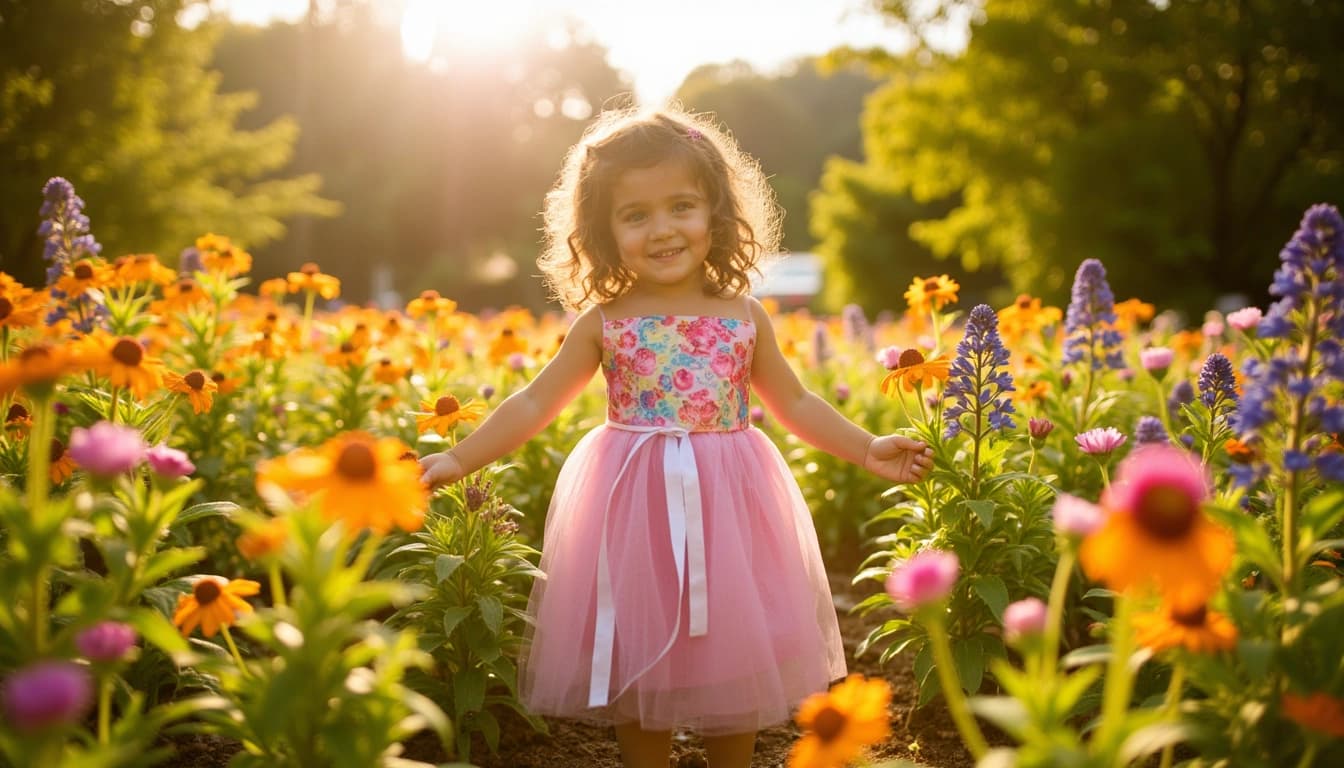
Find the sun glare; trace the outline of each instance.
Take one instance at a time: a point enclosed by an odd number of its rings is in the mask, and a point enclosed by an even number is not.
[[[526,26],[525,21],[537,10],[532,3],[524,0],[488,0],[484,2],[445,2],[441,0],[409,0],[402,15],[401,34],[404,52],[408,58],[423,62],[441,58],[445,59],[497,53],[517,43]]]

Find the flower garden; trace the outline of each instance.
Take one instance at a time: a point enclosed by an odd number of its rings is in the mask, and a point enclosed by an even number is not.
[[[454,441],[546,363],[566,331],[567,317],[511,309],[472,316],[432,290],[393,310],[337,306],[341,283],[315,266],[258,281],[249,255],[226,237],[205,234],[171,268],[150,254],[104,258],[69,182],[49,181],[35,223],[46,243],[47,285],[24,287],[0,272],[0,474],[0,766],[171,766],[174,736],[206,732],[238,743],[234,766],[410,766],[403,744],[428,731],[457,764],[471,764],[473,743],[496,749],[504,722],[546,727],[519,704],[514,680],[550,489],[569,448],[606,414],[598,381],[538,437],[503,463],[432,495],[419,481],[418,457]],[[913,658],[921,707],[942,696],[970,753],[981,766],[1344,765],[1344,534],[1344,222],[1333,206],[1308,209],[1267,282],[1274,303],[1185,323],[1137,298],[1116,301],[1100,261],[1081,261],[1067,308],[1024,295],[1007,307],[958,307],[959,285],[949,275],[913,279],[900,313],[871,319],[854,306],[836,317],[774,312],[783,349],[811,389],[871,431],[905,431],[934,447],[936,467],[922,483],[894,488],[785,434],[758,408],[752,418],[791,459],[826,552],[858,549],[865,557],[853,580],[881,586],[855,608],[869,626],[862,653]],[[863,748],[900,729],[883,679],[853,676],[799,707],[791,768],[870,764]]]

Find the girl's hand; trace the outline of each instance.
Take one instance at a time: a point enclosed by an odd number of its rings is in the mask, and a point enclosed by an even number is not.
[[[420,459],[419,463],[423,473],[420,480],[431,488],[458,481],[464,476],[463,467],[455,455],[450,450],[430,454]]]
[[[877,437],[870,441],[863,465],[865,469],[885,479],[898,483],[915,482],[922,480],[925,474],[933,465],[933,450],[924,443],[901,435],[886,435]]]

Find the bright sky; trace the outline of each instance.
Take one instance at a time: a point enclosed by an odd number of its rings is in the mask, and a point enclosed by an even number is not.
[[[563,12],[582,21],[597,42],[608,48],[610,65],[629,74],[641,101],[654,104],[670,97],[688,73],[700,64],[745,60],[762,72],[770,72],[795,57],[821,53],[841,45],[901,50],[907,43],[904,34],[885,24],[867,0],[667,0],[653,3],[634,0],[376,0],[381,16],[400,27],[407,56],[425,61],[451,50],[468,51],[507,47],[522,26]],[[215,9],[226,9],[236,21],[261,24],[274,20],[295,21],[306,12],[309,0],[211,0]]]

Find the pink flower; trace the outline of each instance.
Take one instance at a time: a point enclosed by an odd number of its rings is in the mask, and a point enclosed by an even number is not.
[[[148,449],[145,453],[146,460],[153,472],[162,477],[172,479],[183,477],[189,475],[194,472],[196,468],[184,451],[171,448],[164,444],[159,444]]]
[[[765,418],[765,412],[760,406],[752,406],[749,412],[751,421],[756,424],[760,424],[764,422]]]
[[[634,354],[633,363],[633,367],[636,373],[642,376],[648,376],[655,372],[657,365],[657,361],[656,356],[652,350],[648,348],[639,348]]]
[[[1100,527],[1104,519],[1104,512],[1099,506],[1080,498],[1061,492],[1056,498],[1052,512],[1056,529],[1062,533],[1080,536],[1087,536]]]
[[[1053,430],[1055,426],[1053,422],[1049,419],[1044,417],[1040,418],[1033,417],[1028,419],[1028,431],[1032,439],[1037,440],[1044,440]]]
[[[1004,609],[1004,619],[1005,637],[1010,642],[1015,642],[1021,638],[1037,635],[1043,632],[1045,628],[1047,615],[1047,607],[1039,598],[1030,597],[1010,604]]]
[[[1256,328],[1260,322],[1263,316],[1261,310],[1257,307],[1252,306],[1237,310],[1227,315],[1226,319],[1228,324],[1235,329],[1244,332],[1248,332]]]
[[[121,660],[135,644],[136,632],[130,625],[114,621],[102,621],[83,630],[74,638],[76,646],[84,657],[95,662],[111,662]]]
[[[507,359],[507,364],[510,370],[515,373],[521,372],[526,369],[527,359],[521,352],[514,352],[509,355]]]
[[[683,391],[690,389],[694,384],[694,380],[693,376],[689,370],[685,368],[680,368],[673,373],[673,383],[676,388]]]
[[[1140,353],[1140,362],[1145,370],[1160,375],[1170,366],[1174,358],[1173,350],[1164,346],[1157,346],[1144,349]]]
[[[902,349],[896,346],[888,346],[878,351],[876,355],[876,360],[888,370],[894,370],[899,367],[899,361]]]
[[[1132,453],[1119,465],[1115,482],[1106,490],[1102,503],[1112,512],[1131,515],[1139,519],[1145,529],[1175,538],[1184,535],[1196,519],[1203,502],[1208,498],[1210,485],[1203,466],[1187,452],[1166,444],[1155,443],[1143,446]]]
[[[142,461],[147,447],[140,432],[133,428],[104,421],[96,423],[88,428],[74,428],[67,450],[71,457],[80,467],[97,476],[110,477],[130,471]]]
[[[922,551],[905,561],[895,566],[886,581],[886,590],[901,611],[911,613],[924,606],[944,600],[956,583],[959,573],[959,561],[955,553],[932,549]]]
[[[55,725],[68,724],[78,721],[89,707],[92,697],[92,682],[87,668],[67,661],[44,661],[14,672],[4,683],[0,696],[7,721],[22,730],[33,730]]]
[[[1218,319],[1210,319],[1205,322],[1202,327],[1202,332],[1205,337],[1217,337],[1221,336],[1225,329],[1224,323]]]
[[[1084,453],[1091,455],[1107,455],[1125,443],[1127,439],[1125,435],[1113,427],[1106,427],[1089,430],[1075,436],[1075,442]]]

